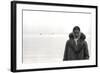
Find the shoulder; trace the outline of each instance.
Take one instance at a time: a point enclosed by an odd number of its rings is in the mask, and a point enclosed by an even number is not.
[[[87,45],[87,43],[84,39],[83,44],[86,45]]]
[[[70,39],[66,41],[66,44],[72,44],[74,42],[72,41],[74,40]]]

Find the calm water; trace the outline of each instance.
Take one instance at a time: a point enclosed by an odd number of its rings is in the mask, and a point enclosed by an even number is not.
[[[68,39],[68,35],[24,35],[23,40],[23,59],[24,63],[34,63],[49,62],[59,62],[63,60],[63,58],[65,47],[66,42],[69,38]],[[89,47],[89,51],[90,49],[90,37],[88,34],[87,39],[88,45]]]

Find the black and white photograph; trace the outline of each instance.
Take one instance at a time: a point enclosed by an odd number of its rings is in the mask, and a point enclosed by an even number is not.
[[[64,56],[64,60],[63,58],[64,61],[71,60],[82,60],[89,59],[88,45],[86,41],[85,42],[86,37],[85,34],[84,34],[80,32],[80,28],[77,26],[76,25],[73,29],[73,32],[69,34],[69,39],[66,44]]]
[[[28,70],[29,71],[39,70],[60,69],[74,68],[89,67],[96,67],[97,65],[97,20],[97,6],[81,5],[61,4],[52,3],[32,2],[28,2],[12,1],[12,21],[11,25],[12,33],[12,46],[11,50],[12,54],[12,63],[11,67],[13,72],[20,71]]]

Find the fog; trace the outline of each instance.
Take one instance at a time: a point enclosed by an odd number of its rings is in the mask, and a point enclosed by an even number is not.
[[[45,62],[43,63],[48,62],[59,62],[63,61],[63,58],[65,47],[66,42],[69,38],[69,33],[71,33],[74,26],[79,26],[81,28],[81,32],[83,32],[86,36],[86,40],[88,43],[89,50],[89,54],[90,54],[91,46],[90,48],[91,44],[91,14],[79,13],[70,13],[64,12],[66,13],[60,12],[54,12],[38,11],[23,11],[23,62],[26,63],[40,63]]]

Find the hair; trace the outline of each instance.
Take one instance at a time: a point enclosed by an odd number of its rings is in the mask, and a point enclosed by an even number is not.
[[[79,30],[80,32],[80,27],[79,26],[75,26],[73,29],[73,33],[75,30]]]

